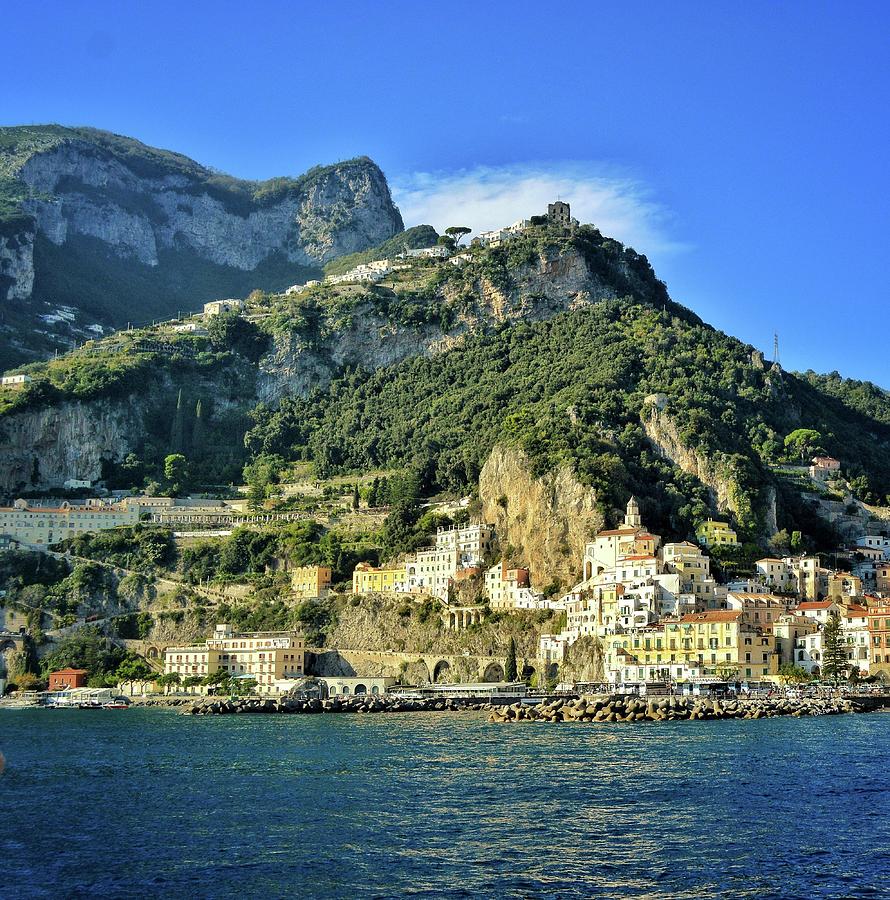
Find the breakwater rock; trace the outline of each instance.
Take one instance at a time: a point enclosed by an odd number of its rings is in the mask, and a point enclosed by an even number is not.
[[[357,697],[321,699],[275,698],[202,698],[185,706],[182,712],[191,715],[246,714],[268,714],[277,713],[300,714],[412,712],[447,711],[478,711],[490,709],[490,705],[484,703],[452,699],[438,699],[434,698],[412,699],[381,696],[361,696]]]
[[[549,722],[617,722],[769,718],[779,716],[791,716],[795,717],[838,714],[861,711],[854,701],[838,698],[788,699],[736,699],[714,700],[703,698],[669,697],[647,698],[601,695],[569,700],[560,699],[532,706],[519,703],[492,709],[488,721],[497,723],[530,721]]]

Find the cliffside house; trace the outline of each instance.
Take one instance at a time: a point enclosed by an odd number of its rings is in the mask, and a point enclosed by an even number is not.
[[[12,374],[14,375],[4,376],[0,379],[0,387],[16,390],[22,389],[33,380],[31,376],[26,374]]]
[[[813,459],[809,469],[809,473],[812,478],[819,480],[824,480],[833,477],[839,473],[842,464],[835,458],[823,456],[818,456]]]
[[[446,259],[450,256],[452,252],[448,246],[438,244],[431,247],[423,248],[407,249],[401,254],[399,254],[399,258],[411,259],[413,258]]]
[[[867,613],[867,624],[869,636],[870,664],[870,674],[876,674],[886,679],[890,679],[890,601],[869,607]]]
[[[11,507],[0,507],[0,534],[8,535],[23,545],[38,549],[43,549],[66,538],[82,533],[133,524],[139,522],[139,507],[121,504],[108,504],[101,500],[91,500],[83,505],[73,505],[67,501],[58,506],[50,507],[36,505],[31,506],[27,500],[17,499]]]
[[[696,536],[700,543],[709,548],[720,546],[734,546],[738,545],[737,533],[731,528],[727,522],[709,519],[699,525]]]
[[[299,567],[292,571],[291,576],[292,590],[299,599],[316,599],[326,596],[331,586],[332,570],[330,566],[309,565]]]
[[[387,567],[375,567],[362,561],[355,568],[353,574],[353,594],[374,593],[407,593],[407,581],[406,568],[404,564]]]
[[[530,588],[529,572],[528,568],[508,568],[506,562],[503,560],[486,570],[484,578],[484,589],[492,609],[542,609],[553,605],[544,599],[543,595]]]
[[[245,305],[243,300],[235,298],[224,299],[212,301],[204,304],[203,309],[203,315],[205,319],[230,311],[239,311],[243,309]]]

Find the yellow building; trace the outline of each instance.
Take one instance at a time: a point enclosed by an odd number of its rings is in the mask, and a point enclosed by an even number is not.
[[[231,675],[254,679],[257,683],[257,690],[262,693],[272,693],[277,680],[303,678],[305,657],[303,636],[298,632],[274,632],[236,633],[227,624],[216,625],[214,636],[201,645],[167,648],[164,655],[164,673],[177,673],[183,678],[193,676],[204,677],[222,670]]]
[[[310,565],[299,567],[292,571],[291,576],[292,590],[299,599],[315,599],[325,596],[330,588],[332,575],[331,567],[325,566]]]
[[[667,682],[714,679],[725,680],[764,680],[776,675],[777,667],[772,633],[745,626],[739,610],[711,610],[684,616],[680,619],[607,637],[604,642],[606,678],[612,683]]]
[[[72,505],[66,501],[57,507],[31,506],[24,500],[18,498],[11,507],[0,507],[0,534],[8,535],[25,545],[41,549],[65,539],[83,533],[139,523],[139,508],[134,505],[111,505],[98,500],[82,505]]]
[[[709,519],[699,525],[697,532],[697,537],[700,543],[707,547],[724,546],[734,546],[738,544],[737,534],[726,522]]]
[[[373,567],[367,563],[359,563],[356,567],[353,574],[353,594],[372,593],[407,593],[407,575],[405,565],[382,568]]]

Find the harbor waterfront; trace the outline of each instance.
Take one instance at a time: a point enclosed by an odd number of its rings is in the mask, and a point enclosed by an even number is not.
[[[886,896],[886,872],[890,866],[890,784],[879,760],[890,743],[890,715],[883,713],[795,718],[600,725],[507,729],[487,724],[485,712],[391,714],[380,716],[183,716],[177,709],[133,708],[124,715],[54,713],[38,709],[0,710],[0,750],[7,759],[0,790],[4,813],[0,844],[4,897],[181,897],[290,896],[308,892],[315,897],[641,897],[837,898]]]

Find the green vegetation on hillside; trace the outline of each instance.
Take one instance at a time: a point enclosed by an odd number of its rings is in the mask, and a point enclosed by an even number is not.
[[[434,358],[416,358],[374,373],[348,372],[306,400],[286,398],[277,410],[267,410],[245,439],[252,451],[313,458],[320,473],[355,471],[375,467],[412,466],[422,474],[425,489],[468,490],[475,485],[482,465],[496,441],[515,442],[528,453],[540,474],[564,459],[571,461],[580,477],[596,489],[607,513],[622,506],[629,491],[642,497],[648,521],[668,533],[687,537],[711,503],[703,486],[660,456],[647,439],[640,418],[651,414],[644,398],[657,393],[667,396],[667,412],[684,446],[708,459],[735,491],[743,529],[754,534],[761,524],[763,486],[771,480],[763,464],[783,457],[782,438],[800,424],[816,427],[823,435],[828,450],[867,469],[883,491],[890,490],[890,473],[880,460],[890,441],[890,429],[823,395],[795,377],[770,370],[752,357],[752,349],[694,319],[625,299],[605,302],[542,322],[504,327],[493,333],[472,335],[461,347]]]
[[[133,570],[149,571],[173,565],[176,559],[176,552],[171,531],[160,528],[149,528],[141,525],[94,532],[87,532],[61,542],[58,549],[62,552],[69,552],[75,556],[87,558]]]
[[[418,225],[408,229],[396,235],[374,248],[340,257],[327,264],[324,269],[324,274],[328,276],[343,274],[361,264],[377,260],[394,257],[408,249],[416,249],[430,247],[436,244],[439,235],[431,225]]]

